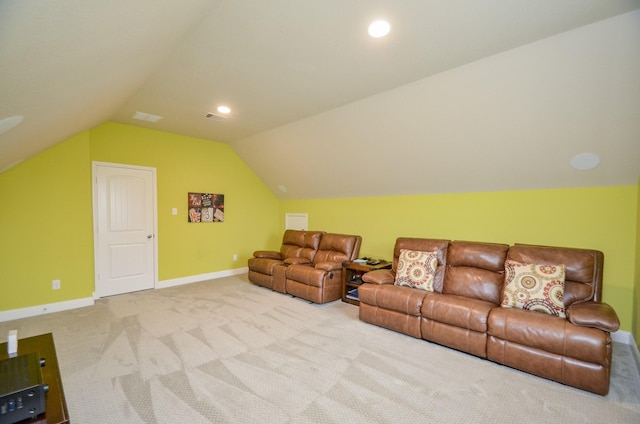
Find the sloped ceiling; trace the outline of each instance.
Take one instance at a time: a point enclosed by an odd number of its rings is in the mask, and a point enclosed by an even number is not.
[[[361,0],[109,0],[0,0],[0,120],[23,115],[23,122],[0,136],[0,169],[6,169],[79,132],[112,121],[229,143],[279,198],[302,198],[636,184],[640,165],[640,0],[461,0],[457,1],[413,0],[391,1]],[[602,164],[592,171],[577,171],[568,165],[573,155],[585,152],[597,153]],[[390,35],[381,39],[370,38],[365,31],[370,21],[384,17],[393,25]],[[202,116],[224,103],[233,110],[227,119],[211,121]],[[131,119],[137,111],[163,116],[156,124]]]

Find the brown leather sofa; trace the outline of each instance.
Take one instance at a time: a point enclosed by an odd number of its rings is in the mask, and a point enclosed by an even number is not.
[[[271,289],[282,293],[286,293],[284,272],[287,265],[299,263],[306,264],[311,264],[317,252],[323,232],[319,231],[310,231],[286,230],[284,234],[280,251],[256,251],[253,253],[254,257],[248,260],[248,277],[251,282]]]
[[[619,320],[614,310],[602,301],[603,253],[593,250],[516,244],[512,246],[504,244],[412,238],[400,238],[396,240],[392,269],[372,271],[363,276],[364,283],[359,288],[360,305],[359,317],[363,321],[452,348],[542,377],[602,395],[608,394],[612,352],[610,332],[619,329]],[[505,264],[507,260],[527,264],[548,264],[565,265],[564,303],[566,318],[519,308],[501,306],[505,281]],[[402,249],[437,253],[437,262],[432,292],[414,288],[394,285],[399,257]]]
[[[357,258],[362,240],[360,236],[328,233],[317,231],[286,230],[283,238],[283,242],[280,252],[262,251],[254,251],[254,257],[249,259],[248,264],[249,269],[248,276],[251,282],[279,292],[302,298],[315,303],[327,303],[341,298],[341,283],[342,263]]]

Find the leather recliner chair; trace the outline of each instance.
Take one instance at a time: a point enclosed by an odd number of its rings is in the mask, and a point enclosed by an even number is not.
[[[280,292],[285,293],[285,280],[284,271],[286,267],[291,264],[311,264],[317,252],[323,232],[319,231],[286,230],[283,236],[282,245],[280,251],[258,251],[254,252],[254,257],[248,260],[248,278],[253,283]]]
[[[362,239],[360,236],[325,233],[321,238],[318,250],[310,265],[298,264],[291,264],[285,269],[286,281],[286,293],[305,299],[315,303],[327,303],[341,298],[341,288],[342,264],[347,261],[352,261],[358,257]]]

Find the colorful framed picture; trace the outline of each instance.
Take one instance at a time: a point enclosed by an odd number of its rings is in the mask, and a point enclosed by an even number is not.
[[[188,195],[188,222],[224,222],[224,195],[222,194],[201,193],[189,192]]]

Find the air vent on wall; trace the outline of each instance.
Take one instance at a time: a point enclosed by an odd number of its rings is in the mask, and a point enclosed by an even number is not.
[[[212,113],[210,113],[210,112],[203,116],[206,118],[211,120],[218,121],[227,119],[227,117],[225,116],[220,115]]]

